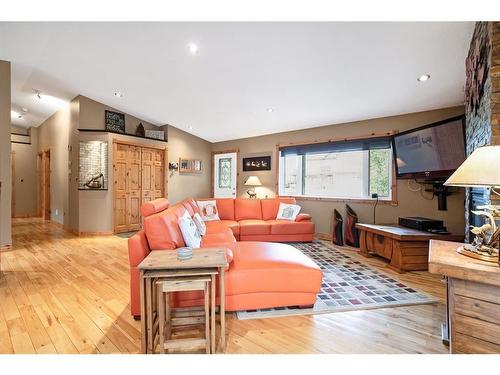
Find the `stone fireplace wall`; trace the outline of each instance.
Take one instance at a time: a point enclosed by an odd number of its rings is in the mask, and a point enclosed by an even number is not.
[[[474,31],[466,61],[466,76],[465,95],[466,117],[466,151],[468,156],[477,148],[484,145],[495,144],[500,145],[500,22],[477,22]],[[487,189],[476,188],[467,190],[465,206],[466,210],[466,240],[469,241],[469,224],[478,225],[477,219],[472,216],[470,211],[483,204],[489,204],[492,200],[496,200],[495,195],[491,196]],[[491,202],[496,204],[500,202]]]

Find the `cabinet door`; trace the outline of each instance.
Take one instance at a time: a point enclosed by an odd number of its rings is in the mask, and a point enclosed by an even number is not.
[[[113,167],[114,185],[114,232],[122,232],[128,230],[128,160],[129,146],[116,143],[114,145],[114,163]]]
[[[154,197],[155,199],[164,197],[165,195],[164,191],[165,183],[165,174],[164,170],[165,166],[164,157],[164,150],[155,150],[154,169]]]
[[[155,199],[155,191],[154,193],[155,185],[155,170],[154,166],[155,156],[155,150],[147,148],[142,148],[142,203]]]
[[[129,209],[128,218],[128,230],[137,230],[141,229],[141,219],[140,215],[141,197],[141,187],[142,183],[141,178],[141,148],[136,146],[129,146],[128,167],[129,172],[128,181],[129,185],[128,196],[128,205]]]

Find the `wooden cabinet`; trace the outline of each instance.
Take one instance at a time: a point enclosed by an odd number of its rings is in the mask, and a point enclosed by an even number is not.
[[[136,145],[115,142],[113,152],[114,194],[114,233],[138,230],[142,227],[142,218],[140,214],[140,207],[144,202],[165,196],[165,150],[149,148]]]
[[[429,272],[448,276],[448,313],[450,328],[450,352],[459,354],[478,353],[500,353],[500,269],[498,264],[480,261],[457,253],[456,249],[462,244],[453,242],[439,241],[431,241],[429,255]]]
[[[463,236],[434,234],[403,227],[396,225],[375,225],[359,223],[355,225],[360,232],[360,255],[367,256],[374,254],[390,260],[389,266],[399,272],[424,270],[428,269],[429,240],[434,239],[439,239],[455,241],[459,241],[463,240]]]

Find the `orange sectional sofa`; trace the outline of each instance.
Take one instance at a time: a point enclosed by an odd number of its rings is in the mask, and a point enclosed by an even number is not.
[[[293,198],[274,198],[270,199],[215,199],[220,221],[206,221],[207,231],[202,240],[201,247],[224,247],[228,249],[229,268],[225,273],[226,307],[228,311],[268,308],[286,306],[309,306],[314,304],[322,283],[322,272],[314,262],[295,248],[286,244],[271,242],[312,241],[314,230],[314,225],[309,214],[299,214],[296,221],[276,220],[279,203],[296,203]],[[165,250],[174,250],[185,245],[177,220],[187,211],[191,216],[199,210],[194,199],[187,199],[171,207],[166,199],[158,199],[146,203],[140,208],[144,219],[144,228],[128,240],[129,257],[131,270],[131,313],[135,316],[140,316],[139,273],[137,267],[150,251]],[[203,296],[197,292],[183,292],[175,294],[173,303],[180,307],[196,306],[203,304]]]

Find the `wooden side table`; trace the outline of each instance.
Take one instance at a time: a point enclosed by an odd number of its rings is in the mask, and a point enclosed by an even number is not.
[[[155,281],[164,278],[196,276],[207,275],[211,276],[211,327],[211,351],[215,354],[215,323],[216,287],[216,275],[219,275],[220,281],[219,285],[220,303],[221,351],[225,351],[225,295],[224,272],[228,265],[225,248],[205,248],[201,249],[193,249],[193,258],[186,260],[178,260],[176,250],[154,250],[139,264],[140,276],[141,318],[141,349],[144,354],[153,353],[158,338],[159,324],[157,305],[154,301],[156,294],[154,289]]]

